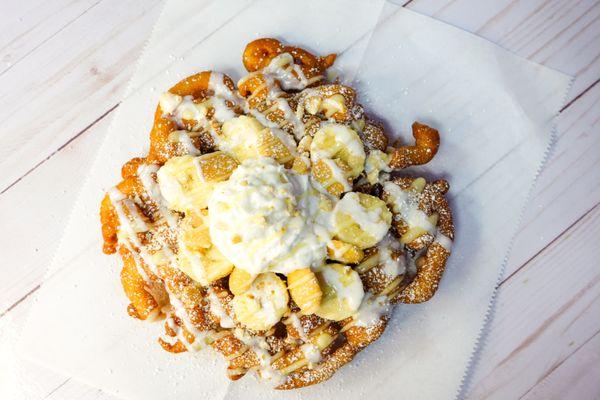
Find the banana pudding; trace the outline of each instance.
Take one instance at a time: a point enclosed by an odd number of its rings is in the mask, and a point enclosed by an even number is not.
[[[413,144],[391,147],[382,125],[371,118],[357,101],[354,88],[325,80],[327,69],[334,63],[335,55],[320,57],[273,39],[259,39],[247,45],[242,58],[248,74],[236,84],[229,76],[208,70],[185,78],[160,96],[150,136],[150,150],[145,157],[131,159],[121,170],[122,181],[108,190],[100,209],[105,254],[119,253],[122,260],[121,283],[129,301],[127,313],[136,319],[163,323],[164,333],[158,340],[161,347],[174,354],[210,347],[224,355],[228,363],[227,374],[234,381],[252,371],[278,389],[292,389],[323,382],[384,332],[395,305],[425,302],[435,294],[450,255],[454,231],[451,212],[445,196],[449,189],[448,183],[399,174],[399,170],[429,162],[439,149],[438,131],[418,122],[412,125]]]

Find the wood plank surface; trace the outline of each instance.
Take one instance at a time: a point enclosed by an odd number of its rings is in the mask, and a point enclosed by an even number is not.
[[[412,0],[407,7],[478,34],[522,56],[577,77],[557,127],[558,141],[534,191],[508,264],[487,344],[472,378],[469,398],[584,399],[600,398],[600,385],[596,377],[600,371],[598,256],[598,231],[600,188],[600,44],[600,2],[592,0],[484,0]],[[36,288],[42,283],[46,266],[57,245],[81,181],[131,75],[133,66],[162,5],[161,1],[26,1],[0,3],[4,23],[0,27],[0,115],[2,122],[0,136],[0,219],[9,229],[0,232],[2,246],[3,278],[0,282],[0,323],[8,319],[15,328],[22,324]],[[108,399],[114,397],[28,363],[24,368],[39,385],[30,398],[73,399]],[[14,211],[27,208],[27,218]]]
[[[47,32],[54,32],[39,45],[23,51],[12,66],[0,73],[0,87],[4,88],[0,101],[0,118],[3,122],[0,138],[0,192],[5,191],[25,174],[49,157],[75,136],[82,133],[117,104],[123,89],[130,77],[140,50],[157,16],[161,3],[156,0],[142,1],[102,1],[75,16],[62,27],[54,26]],[[43,20],[53,17],[45,15],[39,18]],[[33,7],[33,13],[41,8]]]

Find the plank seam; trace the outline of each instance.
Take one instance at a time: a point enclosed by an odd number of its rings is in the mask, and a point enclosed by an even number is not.
[[[543,384],[552,373],[556,370],[566,361],[572,356],[576,353],[599,334],[600,334],[600,328],[592,335],[565,357],[558,363],[552,366],[541,378],[537,380],[535,384],[530,388],[521,396],[520,395],[519,400],[523,399],[524,397],[539,385]]]
[[[523,268],[531,262],[539,255],[544,252],[557,241],[561,238],[563,234],[564,234],[597,208],[600,203],[597,203],[579,217],[572,223],[567,227],[560,232],[549,242],[545,246],[524,262],[514,271],[505,278],[500,282],[499,287],[503,285],[508,281],[515,275],[520,272]]]
[[[94,125],[103,119],[120,105],[120,102],[118,102],[93,121],[60,146],[45,158],[39,162],[14,181],[1,191],[0,192],[0,196],[6,192],[27,176],[38,168],[59,152],[65,148],[71,143],[86,132],[90,130]]]
[[[15,66],[25,59],[34,52],[65,29],[71,25],[80,18],[84,15],[90,10],[98,5],[103,0],[99,0],[79,14],[73,19],[69,21],[55,32],[41,42],[9,66],[5,69],[0,72],[0,76],[4,75],[7,72],[11,70]]]

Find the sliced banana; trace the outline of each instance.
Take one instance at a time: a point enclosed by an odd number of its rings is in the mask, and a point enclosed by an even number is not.
[[[190,250],[200,251],[211,248],[212,244],[206,219],[207,217],[207,210],[202,210],[198,212],[188,212],[185,217],[181,220],[179,233],[181,242]]]
[[[359,308],[364,296],[364,291],[362,282],[357,272],[348,266],[341,264],[324,264],[315,271],[320,286],[323,293],[320,306],[315,313],[320,317],[336,321],[340,321],[353,315]]]
[[[238,268],[234,268],[229,277],[229,288],[231,292],[235,295],[239,295],[245,292],[251,287],[254,277],[244,269]]]
[[[389,162],[389,155],[377,149],[374,149],[370,151],[365,163],[365,170],[367,181],[371,184],[375,184],[379,182],[379,177],[381,172],[390,172],[391,170],[388,164]]]
[[[223,152],[217,151],[218,152],[209,153],[201,156],[194,159],[200,179],[204,182],[208,182],[212,183],[225,181],[229,178],[238,165],[235,159]]]
[[[287,275],[287,282],[289,291],[292,298],[301,310],[303,314],[312,314],[317,310],[320,304],[322,296],[322,292],[320,288],[319,283],[315,275],[309,267],[292,271],[291,273]]]
[[[277,323],[288,310],[289,295],[285,283],[274,273],[268,272],[259,275],[253,282],[249,289],[243,293],[234,297],[232,301],[232,305],[234,313],[238,322],[250,329],[257,331],[263,331],[269,329]]]
[[[334,123],[329,123],[322,126],[315,134],[310,146],[311,157],[314,162],[323,159],[338,160],[348,167],[345,172],[346,178],[353,179],[360,175],[363,170],[366,157],[362,141],[356,132],[346,125]]]
[[[182,212],[190,210],[206,208],[215,183],[226,180],[237,166],[237,162],[230,156],[222,152],[217,152],[195,157],[188,155],[170,158],[158,171],[157,176],[160,190],[170,209]]]
[[[291,169],[298,174],[302,174],[300,175],[307,174],[310,170],[310,161],[308,157],[304,155],[299,155],[294,158]]]
[[[342,160],[321,159],[313,162],[311,173],[314,179],[330,194],[339,198],[343,193],[351,190],[352,186],[348,177],[347,176],[348,167]]]
[[[276,160],[281,164],[286,164],[291,163],[297,154],[295,141],[289,134],[279,129],[273,128],[267,128],[260,123],[256,118],[247,116],[240,116],[232,119],[225,122],[222,127],[222,133],[219,143],[219,148],[224,151],[233,155],[238,161],[242,162],[248,159],[255,159],[261,157],[270,157]]]
[[[360,262],[364,257],[364,252],[359,248],[355,245],[338,240],[333,240],[327,245],[328,258],[332,260],[338,261],[347,264],[356,264]]]
[[[195,281],[205,286],[230,274],[233,268],[233,264],[224,257],[216,247],[212,245],[207,226],[207,210],[201,210],[200,213],[188,212],[181,223],[178,244],[178,250],[177,259],[179,269]]]
[[[376,197],[362,193],[350,192],[345,195],[336,205],[334,211],[334,233],[340,240],[354,245],[362,249],[366,249],[375,245],[384,238],[389,229],[391,224],[392,216],[384,201]]]

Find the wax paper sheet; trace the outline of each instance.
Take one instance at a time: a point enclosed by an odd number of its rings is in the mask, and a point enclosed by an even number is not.
[[[561,106],[570,81],[567,76],[515,56],[478,37],[389,3],[357,1],[217,1],[192,2],[169,0],[150,41],[82,191],[61,244],[22,337],[21,349],[28,358],[124,398],[145,399],[361,398],[453,398],[457,394],[480,332],[528,192],[551,141],[552,121]],[[425,167],[402,171],[406,174],[449,179],[451,186],[449,197],[455,214],[457,240],[438,294],[427,304],[398,306],[385,335],[322,385],[289,392],[275,392],[250,376],[231,384],[225,377],[225,362],[211,350],[174,356],[163,351],[154,340],[162,327],[133,320],[124,313],[127,301],[119,285],[119,258],[102,256],[97,209],[104,190],[117,182],[121,163],[146,151],[151,118],[159,94],[183,77],[204,69],[222,70],[237,79],[243,75],[240,57],[246,43],[260,36],[273,36],[323,54],[330,52],[341,53],[335,70],[346,81],[354,80],[360,100],[373,115],[383,120],[390,134],[401,141],[410,141],[410,125],[415,119],[437,127],[443,138],[438,156]]]

